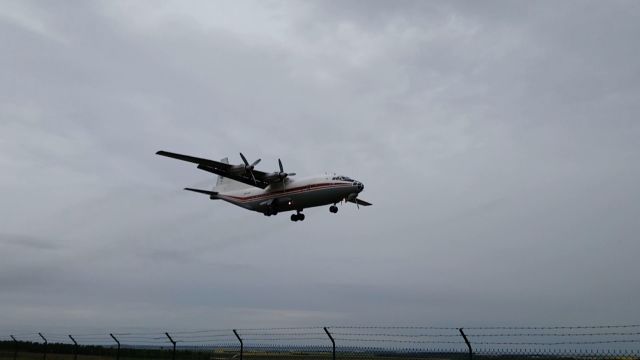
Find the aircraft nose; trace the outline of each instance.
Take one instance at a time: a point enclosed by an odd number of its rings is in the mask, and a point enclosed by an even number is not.
[[[364,187],[363,183],[359,182],[356,182],[356,184],[358,191],[359,192],[363,191]]]

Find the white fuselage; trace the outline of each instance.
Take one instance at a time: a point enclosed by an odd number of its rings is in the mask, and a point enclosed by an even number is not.
[[[288,178],[284,181],[270,185],[264,189],[251,187],[219,192],[217,198],[247,209],[264,213],[296,210],[300,211],[305,208],[334,204],[349,198],[355,198],[363,189],[363,183],[344,177],[338,177],[330,175],[322,175],[320,176],[297,179]]]

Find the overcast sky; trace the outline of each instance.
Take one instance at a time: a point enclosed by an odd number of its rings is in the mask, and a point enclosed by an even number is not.
[[[295,2],[20,1],[0,1],[0,336],[16,330],[149,328],[172,329],[353,324],[436,325],[542,325],[631,323],[640,321],[638,259],[640,248],[640,1],[431,2],[375,1]],[[239,162],[240,150],[251,160],[261,157],[260,170],[275,170],[280,157],[287,171],[308,175],[330,171],[354,177],[366,185],[361,197],[375,206],[359,209],[347,204],[335,216],[325,207],[305,210],[305,222],[290,222],[288,214],[267,217],[181,190],[184,186],[211,187],[216,179],[189,164],[153,155],[159,149]]]

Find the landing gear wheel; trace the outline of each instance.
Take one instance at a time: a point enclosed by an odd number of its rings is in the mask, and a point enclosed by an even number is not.
[[[338,211],[338,207],[334,205],[332,205],[329,209],[331,213],[337,213]]]
[[[291,217],[291,221],[303,221],[305,219],[305,215],[299,211],[295,214],[292,214]]]

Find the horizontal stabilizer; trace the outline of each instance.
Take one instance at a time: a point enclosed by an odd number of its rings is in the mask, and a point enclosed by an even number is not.
[[[371,206],[372,204],[363,200],[356,198],[354,199],[347,199],[348,202],[350,202],[354,203],[358,205],[367,206]]]
[[[209,195],[211,199],[217,199],[218,192],[206,190],[191,188],[184,188],[184,190],[186,190],[190,191],[204,194]]]

